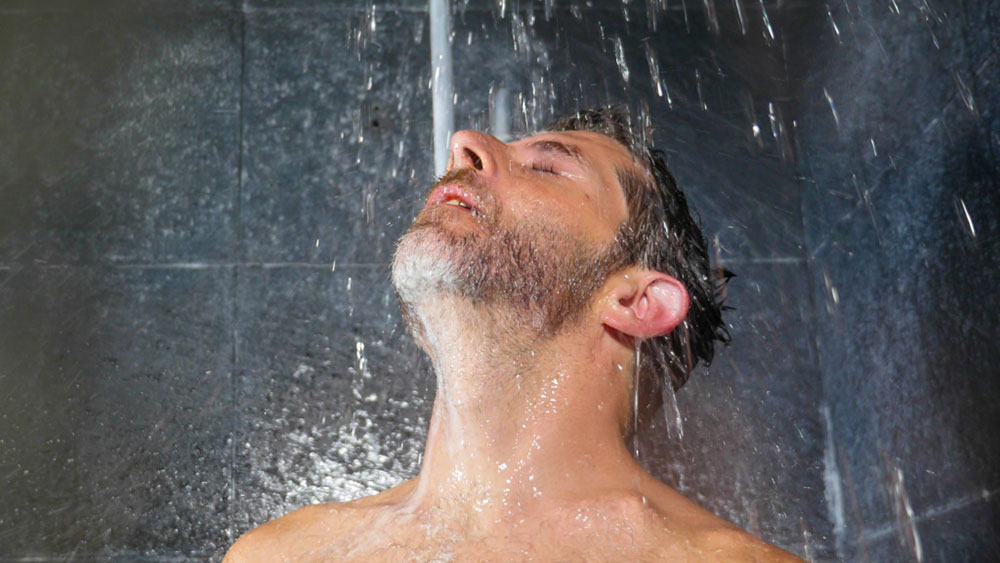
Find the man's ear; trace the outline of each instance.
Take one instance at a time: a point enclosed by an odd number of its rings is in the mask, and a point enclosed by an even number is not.
[[[612,279],[612,286],[605,298],[601,319],[602,323],[622,333],[641,339],[661,336],[669,333],[685,319],[689,306],[689,297],[685,288],[677,279],[659,272],[648,270],[632,271]]]

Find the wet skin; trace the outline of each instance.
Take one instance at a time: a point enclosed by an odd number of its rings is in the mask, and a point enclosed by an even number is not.
[[[633,265],[610,275],[588,300],[581,316],[554,334],[543,335],[518,303],[484,305],[454,292],[434,291],[413,294],[410,312],[420,327],[414,334],[433,362],[439,383],[420,475],[380,494],[351,502],[306,507],[245,534],[227,554],[227,561],[793,561],[798,558],[757,539],[696,505],[645,472],[632,458],[623,440],[629,418],[631,364],[635,339],[667,333],[685,318],[688,295],[675,279]],[[598,250],[609,245],[628,211],[615,170],[637,166],[628,151],[609,138],[589,132],[544,133],[506,144],[481,133],[462,131],[452,137],[450,170],[466,169],[468,181],[436,186],[416,222],[429,225],[421,237],[404,237],[399,251],[458,260],[454,239],[479,240],[488,230],[519,225],[543,225],[565,235],[572,247]]]

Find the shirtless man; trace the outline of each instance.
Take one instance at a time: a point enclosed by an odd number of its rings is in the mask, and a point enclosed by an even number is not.
[[[634,138],[622,113],[605,109],[581,112],[560,121],[548,131],[506,144],[482,132],[462,131],[452,137],[448,172],[432,189],[425,206],[397,247],[392,277],[410,332],[433,361],[438,386],[420,475],[380,494],[346,503],[308,506],[247,533],[230,549],[225,561],[797,561],[796,557],[754,537],[696,505],[648,474],[636,463],[625,444],[636,417],[656,409],[664,376],[676,388],[685,382],[690,361],[711,360],[714,340],[726,337],[717,296],[719,285],[709,268],[704,241],[660,155]],[[637,342],[642,346],[639,413],[633,415],[634,364]]]

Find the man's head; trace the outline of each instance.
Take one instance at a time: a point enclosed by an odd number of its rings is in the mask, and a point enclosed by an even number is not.
[[[410,326],[419,337],[422,322],[411,315],[423,297],[438,294],[458,295],[489,310],[513,313],[539,337],[551,336],[578,320],[611,275],[625,271],[633,273],[630,283],[654,297],[666,290],[684,310],[675,311],[673,321],[636,325],[638,298],[627,322],[612,314],[606,324],[643,341],[644,395],[655,409],[659,399],[659,374],[669,373],[675,388],[683,384],[697,359],[711,361],[714,339],[725,336],[704,241],[660,155],[636,139],[623,113],[608,109],[578,113],[556,122],[548,131],[506,144],[480,132],[462,131],[453,136],[449,171],[433,188],[426,205],[398,247],[392,277]],[[685,289],[690,293],[691,311],[681,329],[665,335],[684,318],[688,301]]]
[[[542,337],[552,336],[577,319],[608,274],[627,264],[622,248],[614,242],[626,213],[626,201],[617,181],[618,168],[633,166],[631,155],[612,139],[594,132],[543,133],[505,144],[486,134],[464,130],[453,135],[448,172],[432,188],[425,206],[398,247],[394,268],[394,283],[405,313],[413,312],[420,298],[443,293],[461,296],[489,311],[515,312],[517,318],[507,319]],[[419,333],[421,324],[410,323]]]

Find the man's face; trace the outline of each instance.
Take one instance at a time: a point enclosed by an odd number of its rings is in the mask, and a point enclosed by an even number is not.
[[[520,321],[542,333],[553,334],[563,323],[581,312],[608,275],[622,265],[623,255],[614,238],[626,214],[625,198],[617,178],[617,169],[636,166],[629,152],[610,138],[591,132],[546,132],[506,144],[489,135],[463,130],[452,138],[449,171],[430,191],[426,204],[399,245],[393,268],[393,281],[405,309],[411,308],[429,292],[446,292],[488,305],[505,305],[520,316]]]

